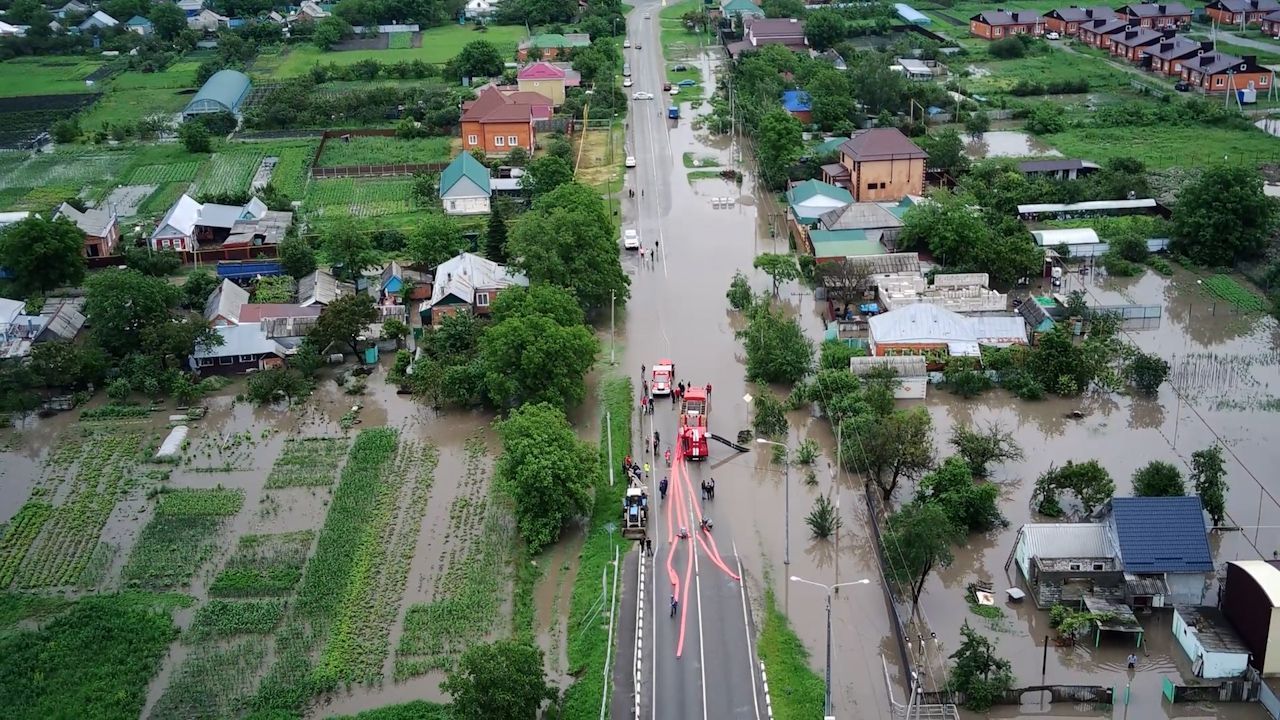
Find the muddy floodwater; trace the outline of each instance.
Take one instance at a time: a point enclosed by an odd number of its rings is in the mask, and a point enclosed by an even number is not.
[[[1002,157],[1052,156],[1061,157],[1061,153],[1049,145],[1026,132],[1009,130],[994,130],[983,133],[980,138],[970,139],[966,142],[965,149],[969,157],[976,159]]]

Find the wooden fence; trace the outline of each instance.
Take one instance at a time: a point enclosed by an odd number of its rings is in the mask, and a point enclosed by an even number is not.
[[[1176,684],[1168,678],[1162,680],[1164,698],[1172,703],[1225,702],[1254,702],[1259,700],[1263,683],[1259,674],[1249,667],[1243,677],[1224,680],[1219,683],[1189,686]]]

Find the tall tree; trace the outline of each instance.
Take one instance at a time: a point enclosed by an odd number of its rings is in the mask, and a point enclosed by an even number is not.
[[[1192,471],[1190,477],[1204,508],[1209,514],[1215,526],[1221,526],[1226,517],[1225,502],[1229,487],[1226,478],[1225,463],[1221,446],[1216,444],[1208,448],[1193,452],[1191,460]]]
[[[1170,249],[1187,256],[1199,264],[1210,266],[1228,266],[1237,260],[1256,257],[1265,249],[1269,236],[1276,228],[1279,218],[1276,200],[1263,193],[1263,178],[1253,165],[1216,164],[1203,169],[1197,178],[1186,183],[1177,194],[1172,216],[1173,238]]]
[[[345,345],[354,354],[359,353],[359,338],[378,317],[378,312],[374,305],[372,297],[365,293],[340,296],[327,306],[308,335],[308,339],[314,341],[317,347],[323,349],[334,343]]]
[[[193,120],[185,121],[180,127],[178,134],[182,144],[188,153],[208,153],[212,151],[212,139],[208,130],[204,124]]]
[[[1170,463],[1156,460],[1149,463],[1135,472],[1133,476],[1133,490],[1135,496],[1144,497],[1156,497],[1181,496],[1185,494],[1185,486],[1183,478],[1178,468]]]
[[[527,192],[532,198],[536,199],[547,194],[561,186],[573,182],[574,176],[573,169],[570,163],[559,157],[549,155],[545,155],[530,162],[525,173],[521,178],[521,188]]]
[[[93,274],[88,279],[84,314],[94,336],[102,348],[114,356],[122,357],[141,348],[144,331],[150,327],[168,323],[171,317],[170,311],[179,303],[181,290],[160,278],[153,278],[131,269],[109,269]]]
[[[485,254],[488,259],[498,263],[505,264],[507,260],[505,245],[508,237],[507,214],[506,202],[496,201],[491,204],[491,212],[486,226],[485,245]]]
[[[486,40],[473,40],[462,47],[462,48],[450,63],[450,68],[455,76],[461,78],[486,78],[501,75],[504,63],[502,55],[494,44]]]
[[[629,296],[629,280],[621,267],[614,225],[598,193],[575,182],[562,186],[534,201],[530,209],[511,225],[507,245],[507,252],[512,265],[526,275],[532,283],[548,283],[570,289],[587,310],[609,306],[613,293],[617,302],[624,303]]]
[[[935,503],[945,511],[948,517],[955,526],[969,533],[990,531],[1004,521],[998,505],[999,488],[990,482],[975,482],[972,470],[965,460],[956,455],[946,459],[940,467],[924,475],[918,482],[916,501]]]
[[[968,169],[969,161],[965,151],[964,141],[956,130],[949,128],[935,131],[915,140],[928,154],[928,161],[929,167],[939,169],[953,176],[957,176],[963,173]]]
[[[285,272],[295,279],[299,279],[314,272],[317,267],[315,253],[310,244],[305,240],[299,237],[288,237],[280,245],[280,256],[281,265]]]
[[[499,295],[494,324],[480,338],[480,351],[484,373],[486,393],[493,404],[501,409],[529,402],[545,402],[565,407],[581,402],[585,396],[585,376],[593,364],[599,349],[599,342],[594,333],[582,322],[583,316],[569,292],[552,286],[542,286],[532,290],[509,290]]]
[[[519,406],[498,426],[504,453],[498,460],[496,474],[499,485],[514,501],[517,526],[531,553],[535,553],[558,539],[562,528],[570,519],[590,514],[594,503],[593,484],[599,472],[600,457],[596,449],[578,439],[561,409],[551,404],[539,403]]]
[[[15,290],[23,295],[51,290],[60,286],[79,283],[85,276],[84,245],[85,235],[76,225],[64,218],[51,221],[33,216],[0,229],[0,265],[10,272]]]
[[[908,592],[914,607],[918,605],[918,600],[930,572],[936,567],[949,565],[954,559],[951,546],[963,539],[963,532],[956,527],[944,509],[937,504],[917,501],[909,503],[889,517],[881,542],[886,560],[886,574]]]
[[[847,33],[847,24],[839,10],[823,8],[805,14],[805,35],[811,45],[815,50],[824,51],[844,39]]]
[[[148,18],[151,22],[155,33],[160,39],[170,41],[177,37],[183,30],[187,29],[187,22],[185,14],[177,5],[166,3],[159,3],[151,6]]]
[[[1021,461],[1024,456],[1021,448],[1011,432],[1007,430],[998,422],[990,422],[980,430],[957,424],[953,427],[949,442],[968,464],[975,476],[986,477],[991,464],[1012,461]]]
[[[754,267],[763,271],[771,278],[774,296],[778,296],[780,284],[784,282],[788,282],[799,278],[799,268],[795,256],[790,254],[765,253],[756,257],[753,262]]]
[[[377,256],[370,238],[361,228],[348,218],[343,218],[330,225],[322,232],[321,245],[330,263],[335,266],[335,271],[349,280],[356,280],[365,269],[377,263]]]
[[[803,146],[802,137],[803,128],[796,118],[780,107],[776,107],[764,114],[760,121],[756,139],[757,153],[762,179],[769,188],[779,190],[785,185],[791,168],[801,156]]]
[[[440,213],[432,212],[422,217],[408,243],[408,249],[410,257],[414,263],[426,267],[433,268],[467,249],[467,242],[457,224],[450,218]]]
[[[925,408],[917,407],[910,410],[893,410],[888,415],[879,417],[874,414],[860,414],[845,422],[846,426],[842,433],[842,455],[848,469],[860,472],[877,485],[885,502],[889,502],[901,480],[918,478],[934,465],[934,450],[931,419]]]
[[[989,709],[1001,695],[1012,687],[1013,677],[1011,662],[997,656],[995,645],[988,637],[970,627],[966,619],[961,628],[962,644],[951,656],[954,663],[948,681],[948,690],[964,694],[966,709],[976,712],[983,712]]]
[[[32,346],[28,365],[37,382],[46,388],[73,389],[99,384],[105,376],[108,365],[108,361],[101,349],[94,343],[72,343],[60,341],[36,343]]]
[[[795,318],[787,317],[779,310],[762,303],[752,308],[747,326],[738,332],[738,336],[743,340],[747,359],[747,375],[752,381],[794,383],[799,381],[812,370],[814,351],[812,341],[807,337]]]
[[[456,668],[449,672],[440,687],[451,696],[451,716],[457,720],[487,720],[500,717],[512,720],[535,720],[543,703],[557,698],[559,692],[546,681],[542,650],[528,641],[509,639],[470,647],[463,653]]]
[[[203,313],[208,299],[215,289],[220,285],[220,281],[208,270],[196,270],[187,276],[182,286],[182,293],[181,306],[185,309]]]

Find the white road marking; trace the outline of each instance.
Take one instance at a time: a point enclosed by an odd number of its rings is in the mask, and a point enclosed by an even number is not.
[[[738,554],[735,541],[733,545],[734,556],[737,564],[744,622],[744,632],[746,637],[748,652],[749,673],[751,678],[752,688],[752,696],[756,719],[760,720],[760,709],[754,668],[749,666],[754,657],[750,632],[750,626],[745,593],[745,576],[743,572],[741,560]]]

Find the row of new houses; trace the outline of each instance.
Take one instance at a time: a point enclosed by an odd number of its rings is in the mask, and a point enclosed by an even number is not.
[[[1083,7],[1073,5],[1063,8],[1053,9],[1041,14],[1036,11],[1004,10],[985,11],[970,18],[970,33],[976,36],[992,40],[1020,34],[1040,35],[1052,32],[1064,36],[1075,36],[1080,29],[1091,22],[1120,20],[1127,26],[1155,29],[1177,29],[1190,24],[1194,12],[1180,2],[1123,5],[1115,10],[1105,6]],[[1212,21],[1226,25],[1261,25],[1264,32],[1272,36],[1280,30],[1280,0],[1212,0],[1204,6],[1205,15]]]
[[[142,36],[149,36],[155,31],[149,18],[136,15],[123,22],[101,10],[96,10],[78,0],[72,0],[53,13],[59,19],[84,16],[84,20],[67,28],[57,20],[51,22],[48,27],[54,31],[86,32],[94,30],[106,30],[119,27]],[[177,0],[176,5],[185,12],[189,29],[213,33],[222,28],[236,28],[245,24],[248,20],[224,16],[205,6],[205,0]],[[283,14],[273,10],[262,16],[262,20],[274,24],[288,26],[301,23],[310,23],[330,16],[331,5],[324,5],[311,0],[303,0],[298,6],[290,9]],[[24,36],[29,27],[0,22],[0,36]]]

